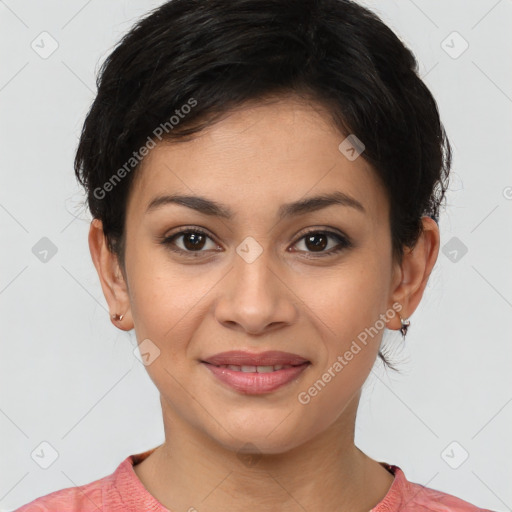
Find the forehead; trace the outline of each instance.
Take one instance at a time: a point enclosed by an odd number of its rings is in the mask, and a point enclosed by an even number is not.
[[[176,193],[209,197],[231,206],[234,211],[243,210],[249,215],[273,208],[276,213],[280,204],[313,195],[341,191],[363,203],[368,215],[382,216],[388,208],[383,188],[374,171],[362,157],[350,161],[338,147],[346,137],[333,124],[328,111],[320,105],[289,98],[263,103],[252,102],[230,112],[219,121],[195,135],[192,140],[159,142],[147,155],[137,170],[128,204],[128,211],[143,216],[148,205],[158,195]]]

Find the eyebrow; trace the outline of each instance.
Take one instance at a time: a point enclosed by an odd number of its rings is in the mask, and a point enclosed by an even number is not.
[[[279,209],[277,215],[280,220],[293,216],[313,212],[334,205],[338,205],[352,208],[364,214],[366,211],[362,204],[354,198],[342,192],[337,192],[310,197],[290,203],[283,204]],[[223,218],[228,220],[232,219],[235,215],[227,206],[201,196],[177,195],[161,195],[154,198],[148,205],[146,210],[146,214],[160,208],[165,205],[174,204],[178,204],[197,211],[205,215]]]

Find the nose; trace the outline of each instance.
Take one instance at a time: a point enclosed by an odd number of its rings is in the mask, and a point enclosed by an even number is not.
[[[240,244],[233,262],[233,267],[225,278],[220,298],[216,303],[215,315],[218,322],[229,328],[254,335],[260,335],[284,326],[293,324],[296,320],[298,313],[296,306],[298,299],[285,281],[285,272],[279,270],[271,260],[270,250],[257,247],[249,241],[247,245]]]

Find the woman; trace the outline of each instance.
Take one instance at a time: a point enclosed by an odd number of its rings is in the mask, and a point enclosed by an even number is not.
[[[135,329],[142,360],[161,397],[166,442],[156,448],[127,457],[111,475],[81,487],[71,487],[40,498],[18,510],[115,511],[326,510],[335,511],[470,511],[483,510],[454,496],[409,482],[400,467],[371,459],[354,444],[354,428],[361,390],[378,356],[392,368],[380,346],[384,329],[399,330],[404,338],[439,253],[438,215],[447,185],[452,154],[432,95],[418,76],[415,57],[375,15],[349,0],[172,0],[152,12],[126,35],[102,66],[96,98],[85,122],[75,162],[77,177],[86,190],[92,217],[88,244],[115,325],[122,330]]]

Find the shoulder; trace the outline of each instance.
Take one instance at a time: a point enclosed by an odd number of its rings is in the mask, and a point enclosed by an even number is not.
[[[114,473],[81,486],[73,486],[53,492],[38,498],[26,504],[15,510],[15,512],[52,512],[56,511],[77,512],[97,512],[100,510],[105,510],[105,506],[118,502],[118,492],[116,486],[116,480],[123,465],[126,465],[126,459],[118,467]],[[113,512],[121,511],[123,509],[108,508]]]
[[[15,510],[15,512],[96,512],[100,511],[117,512],[124,512],[128,510],[144,510],[163,511],[167,510],[149,494],[137,477],[132,467],[147,457],[157,448],[153,448],[144,452],[127,456],[117,467],[113,473],[81,486],[75,486],[56,491],[36,499]]]
[[[104,478],[79,487],[71,487],[56,491],[38,498],[16,510],[15,512],[47,512],[59,510],[70,512],[96,512],[103,509],[103,492],[105,488],[109,486],[108,476]]]
[[[388,493],[385,497],[371,512],[407,511],[412,510],[416,512],[494,512],[487,509],[481,508],[473,504],[455,496],[420,484],[408,481],[403,472],[398,466],[382,463],[386,467],[395,475],[395,479]]]
[[[420,485],[420,484],[409,482],[409,489],[404,508],[406,511],[410,506],[414,510],[420,512],[492,512],[487,509],[480,508],[475,505],[453,495]]]

